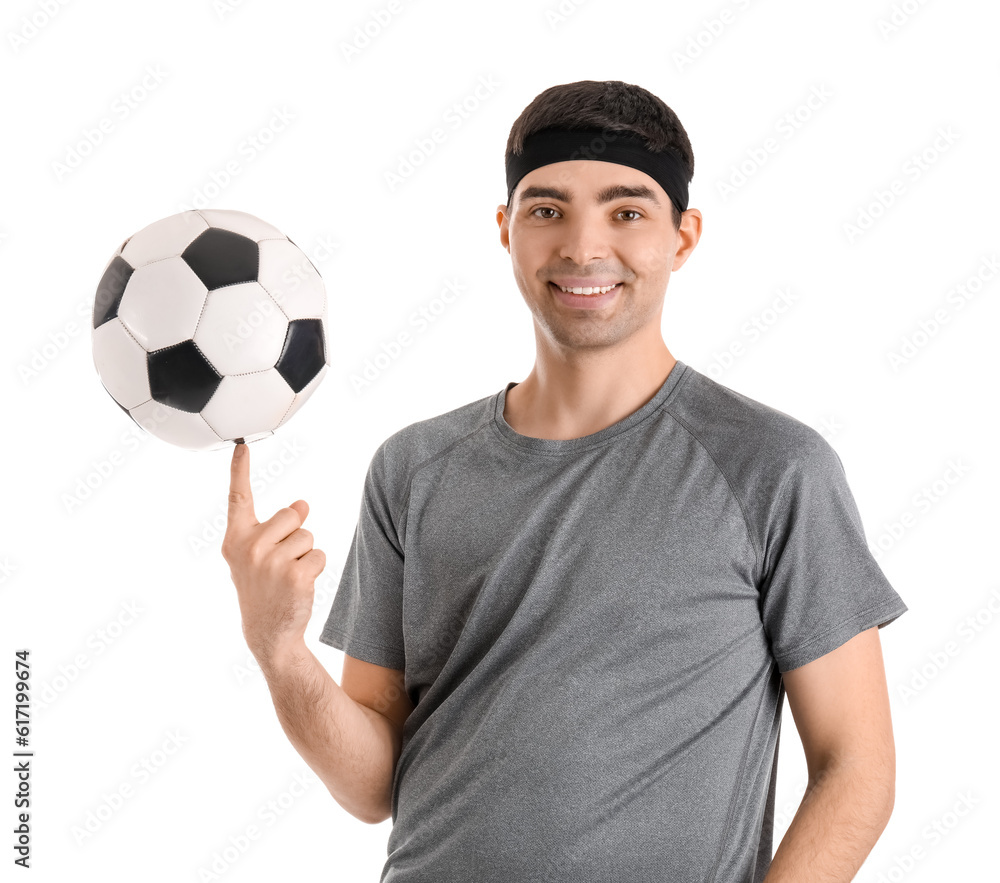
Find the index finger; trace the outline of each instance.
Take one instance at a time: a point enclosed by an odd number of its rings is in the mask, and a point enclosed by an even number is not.
[[[228,507],[228,518],[229,526],[235,525],[239,527],[253,526],[258,523],[254,511],[252,494],[249,476],[249,456],[247,444],[242,442],[235,445],[231,465],[231,482]]]

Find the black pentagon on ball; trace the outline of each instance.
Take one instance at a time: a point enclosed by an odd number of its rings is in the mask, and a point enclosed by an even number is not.
[[[134,424],[140,428],[145,429],[136,419],[129,410],[120,404],[116,402],[119,406],[130,418]]]
[[[188,245],[181,256],[209,290],[235,284],[257,281],[259,266],[259,249],[257,243],[245,236],[215,227],[207,229]]]
[[[93,328],[97,328],[117,316],[120,303],[127,284],[134,270],[120,255],[116,255],[108,266],[98,285],[95,297],[93,313]]]
[[[192,339],[147,354],[147,368],[151,395],[154,400],[180,410],[192,413],[199,413],[208,402],[222,381],[222,377],[208,361]]]
[[[138,425],[139,425],[132,414],[131,414],[130,410],[117,401],[107,388],[105,385],[105,390],[115,403],[125,414],[129,416],[132,421]]]
[[[326,360],[322,320],[314,318],[290,320],[281,354],[275,367],[295,393],[300,392],[321,370]]]
[[[320,275],[318,270],[315,265],[309,257],[303,253],[303,255],[317,275]],[[297,248],[299,248],[296,244],[291,238],[286,236],[289,242]],[[301,251],[303,249],[298,249]]]

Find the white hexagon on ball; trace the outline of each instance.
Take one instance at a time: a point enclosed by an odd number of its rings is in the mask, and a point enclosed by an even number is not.
[[[152,399],[130,410],[131,417],[147,431],[167,442],[191,450],[215,450],[231,444],[218,435],[200,414],[181,411]]]
[[[224,377],[215,393],[202,410],[201,415],[220,437],[232,439],[244,437],[265,427],[275,428],[279,425],[295,400],[295,394],[275,368],[263,372]]]
[[[325,289],[321,278],[311,261],[297,246],[286,239],[259,242],[260,256],[260,268],[257,280],[268,292],[290,320],[304,318],[322,318],[325,305]]]
[[[230,375],[261,371],[274,366],[280,356],[288,328],[288,320],[266,291],[256,281],[228,286],[208,292],[204,309],[193,337],[195,343],[220,374]]]
[[[146,351],[128,332],[117,316],[92,331],[92,347],[94,364],[107,390],[122,407],[130,409],[150,399],[151,395],[146,367],[147,359]]]
[[[187,211],[154,222],[133,235],[121,250],[121,255],[133,268],[139,268],[150,262],[157,261],[169,256],[178,256],[202,233],[209,228],[209,223],[196,212]]]
[[[118,311],[118,317],[147,351],[158,350],[190,338],[196,327],[208,293],[205,286],[186,262],[178,256],[148,264],[135,270],[126,285]]]

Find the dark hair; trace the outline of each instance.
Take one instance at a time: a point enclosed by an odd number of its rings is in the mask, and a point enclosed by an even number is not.
[[[572,129],[599,128],[614,132],[628,132],[639,136],[653,152],[672,148],[682,157],[690,183],[694,173],[694,156],[687,133],[674,111],[660,99],[642,87],[619,81],[597,81],[586,80],[550,87],[537,95],[514,122],[510,131],[505,152],[505,162],[513,155],[522,153],[525,138],[537,131],[554,126]],[[671,202],[672,217],[675,230],[680,228],[681,214]]]

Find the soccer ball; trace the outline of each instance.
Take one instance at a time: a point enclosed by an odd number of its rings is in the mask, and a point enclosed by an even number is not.
[[[323,379],[330,364],[326,295],[321,277],[309,258],[277,228],[241,210],[189,210],[154,222],[125,240],[108,262],[95,294],[92,334],[93,360],[102,384],[114,400],[138,425],[163,440],[190,450],[215,450],[240,440],[248,442],[269,436],[296,413]]]

